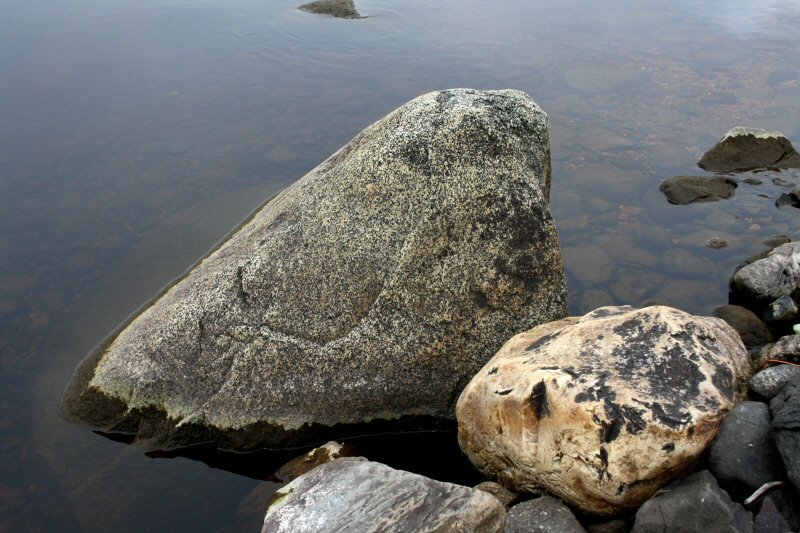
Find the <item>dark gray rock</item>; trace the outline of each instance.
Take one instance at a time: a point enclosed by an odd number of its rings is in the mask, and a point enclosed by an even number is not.
[[[298,9],[311,13],[328,15],[339,18],[352,19],[362,18],[356,8],[353,0],[319,0],[298,6]]]
[[[696,473],[663,489],[660,494],[646,502],[637,512],[632,533],[683,533],[688,532],[718,533],[726,532],[749,533],[753,531],[753,518],[751,513],[738,504],[732,501],[729,495],[718,486],[716,479],[706,470]]]
[[[506,509],[515,504],[519,499],[519,495],[499,484],[491,481],[485,481],[473,487],[474,489],[486,492],[497,498]]]
[[[569,508],[560,500],[551,496],[542,496],[542,497],[524,502],[514,506],[508,512],[504,533],[582,533],[586,532]]]
[[[770,408],[772,415],[772,427],[775,432],[774,437],[776,445],[784,464],[788,478],[796,490],[800,491],[800,379],[796,379],[782,389],[780,393],[773,398],[770,404]]]
[[[729,131],[716,145],[703,155],[698,164],[703,169],[714,172],[742,171],[758,168],[774,167],[783,168],[800,168],[800,158],[789,140],[779,132],[769,132],[761,129],[737,127]]]
[[[721,428],[710,448],[709,470],[718,481],[721,487],[738,499],[743,499],[765,483],[783,479],[782,464],[771,435],[770,415],[768,406],[761,402],[745,401],[736,405],[723,423]]]
[[[586,529],[588,533],[628,533],[631,528],[628,520],[622,519],[616,519],[611,521],[595,524],[587,525]]]
[[[789,525],[788,529],[781,532],[790,531],[796,532],[800,531],[800,494],[787,488],[772,491],[767,494],[763,500],[762,505],[769,500],[782,516]]]
[[[709,202],[732,197],[737,186],[736,181],[730,178],[717,176],[712,177],[692,176],[677,176],[666,179],[662,182],[659,188],[671,204],[684,205],[692,203]]]
[[[262,533],[292,533],[306,531],[339,533],[343,531],[376,532],[438,531],[501,532],[507,514],[501,503],[490,494],[467,487],[437,481],[415,474],[398,470],[361,458],[342,458],[318,467],[278,490],[268,508],[262,529]]]
[[[800,334],[793,334],[784,336],[774,343],[764,346],[759,352],[759,364],[770,361],[785,361],[791,363],[800,364]]]
[[[792,320],[798,313],[798,308],[793,299],[789,296],[783,295],[771,303],[766,311],[765,316],[766,319],[771,322],[786,321]]]
[[[735,273],[732,282],[732,289],[750,299],[762,302],[766,305],[784,295],[790,295],[797,290],[800,279],[800,243],[790,242],[774,249],[764,257],[744,266]]]
[[[790,208],[800,208],[800,189],[796,189],[788,193],[783,193],[776,199],[775,204],[779,209]]]
[[[777,507],[772,497],[769,494],[763,501],[754,521],[754,533],[784,533],[792,530],[792,526],[788,522]]]
[[[795,183],[777,176],[772,178],[772,183],[777,186],[784,187],[794,187]]]
[[[274,198],[218,248],[83,362],[67,394],[63,408],[70,417],[106,431],[137,433],[152,446],[169,447],[211,441],[226,449],[297,446],[345,435],[344,426],[380,421],[391,430],[428,428],[440,418],[452,419],[459,391],[509,336],[525,328],[565,316],[567,300],[557,230],[549,209],[550,164],[547,117],[528,95],[518,91],[454,89],[422,95],[375,123],[314,170]]]
[[[724,305],[718,307],[713,310],[713,316],[720,318],[726,322],[738,332],[745,346],[749,348],[762,346],[773,341],[773,337],[769,329],[760,318],[747,308],[736,305]]]
[[[796,379],[800,378],[800,367],[782,364],[776,366],[765,368],[753,376],[749,383],[749,389],[764,398],[771,399],[777,395],[788,383]]]

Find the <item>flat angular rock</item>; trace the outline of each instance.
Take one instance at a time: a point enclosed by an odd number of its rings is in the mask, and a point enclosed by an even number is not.
[[[783,533],[792,530],[791,526],[778,509],[772,497],[767,496],[764,500],[754,520],[754,531],[757,533]]]
[[[474,489],[483,491],[495,497],[507,509],[512,505],[516,503],[519,498],[519,495],[514,493],[501,485],[497,483],[489,481],[484,481],[473,487]]]
[[[767,167],[790,168],[800,168],[800,158],[789,140],[780,133],[754,128],[736,127],[729,131],[716,145],[703,155],[698,164],[702,169],[714,172],[722,172],[741,171]]]
[[[733,290],[751,299],[768,304],[782,296],[791,295],[796,291],[800,282],[800,243],[791,242],[777,247],[764,257],[744,266],[735,273],[732,282]]]
[[[712,177],[692,176],[677,176],[666,179],[662,182],[659,188],[670,203],[680,205],[695,203],[710,202],[722,199],[727,199],[733,196],[737,185],[736,181],[730,178],[716,176]]]
[[[753,529],[753,518],[751,513],[738,504],[732,501],[729,495],[719,487],[713,476],[707,471],[701,471],[670,485],[659,495],[644,503],[637,513],[632,533],[680,533],[691,532],[714,533],[751,533]]]
[[[515,505],[508,512],[504,533],[587,533],[568,507],[560,500],[551,496],[544,496]]]
[[[550,164],[547,117],[528,95],[514,90],[484,91],[453,89],[419,96],[366,129],[342,149],[269,202],[227,240],[82,363],[67,393],[63,409],[69,417],[106,431],[135,433],[163,448],[208,441],[233,450],[304,445],[340,435],[341,426],[388,419],[393,429],[430,427],[432,420],[452,419],[459,391],[510,335],[522,329],[566,315],[566,293],[557,232],[549,207]]]
[[[643,309],[624,307],[602,307],[582,317],[571,317],[534,328],[511,338],[466,387],[457,404],[460,447],[484,474],[520,493],[541,486],[582,511],[606,516],[637,507],[660,487],[691,466],[714,437],[722,421],[737,399],[743,397],[751,371],[748,355],[737,333],[721,319],[695,316],[668,307],[656,306]]]
[[[736,405],[725,420],[717,436],[711,445],[710,452],[709,470],[727,492],[743,500],[764,484],[770,482],[784,479],[781,460],[771,436],[770,414],[768,406],[763,402],[745,401]]]
[[[795,302],[790,296],[785,295],[780,297],[770,304],[765,313],[765,319],[769,321],[789,321],[795,318],[798,312],[798,308]]]
[[[795,379],[800,378],[800,367],[782,364],[779,364],[760,371],[752,377],[749,383],[750,390],[767,399],[771,399],[779,393],[787,384]]]
[[[339,18],[352,19],[362,18],[355,6],[353,0],[318,0],[316,1],[304,4],[298,7],[300,10],[312,13],[328,15]]]
[[[442,531],[489,532],[502,532],[506,516],[505,508],[493,495],[471,488],[437,481],[412,473],[396,470],[379,463],[370,462],[363,458],[342,458],[318,467],[277,491],[267,511],[262,533],[291,533],[306,531],[338,533],[344,531],[373,532]]]

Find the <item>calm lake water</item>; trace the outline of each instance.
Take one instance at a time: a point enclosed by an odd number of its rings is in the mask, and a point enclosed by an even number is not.
[[[261,202],[307,172],[369,124],[419,94],[448,87],[515,88],[528,92],[551,117],[553,164],[552,206],[561,234],[574,314],[608,303],[638,304],[657,298],[697,314],[727,302],[727,281],[736,263],[767,248],[763,240],[778,233],[800,239],[800,210],[777,210],[774,200],[789,189],[772,183],[774,176],[800,186],[798,173],[760,173],[761,185],[740,185],[733,200],[672,207],[657,189],[662,179],[679,174],[703,174],[694,163],[733,125],[779,130],[800,144],[800,0],[633,0],[587,1],[364,0],[357,3],[366,20],[340,20],[299,12],[291,0],[0,0],[0,395],[0,531],[257,531],[274,482],[261,483],[291,453],[236,457],[195,453],[173,458],[150,458],[137,449],[64,422],[56,415],[61,392],[76,364],[118,323],[201,256]],[[460,480],[452,433],[440,438],[384,436],[361,443],[365,455],[444,479]],[[706,246],[712,238],[728,242],[723,249]]]

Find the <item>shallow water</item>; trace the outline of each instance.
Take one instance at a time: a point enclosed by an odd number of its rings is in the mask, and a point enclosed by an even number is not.
[[[551,118],[553,163],[552,204],[564,247],[572,313],[608,303],[640,304],[655,298],[699,314],[727,301],[727,281],[736,263],[766,248],[762,240],[778,233],[800,238],[800,211],[774,208],[775,198],[787,188],[772,184],[772,173],[761,173],[762,185],[740,185],[733,200],[686,206],[670,206],[657,189],[661,179],[678,174],[703,174],[695,165],[700,155],[735,124],[778,130],[800,143],[800,0],[609,1],[515,2],[365,0],[356,3],[366,20],[340,20],[298,12],[288,0],[215,0],[3,0],[0,16],[0,416],[0,530],[257,530],[273,483],[260,484],[284,456],[271,454],[247,457],[209,455],[200,450],[186,457],[156,458],[60,420],[56,413],[61,391],[75,366],[113,327],[199,257],[265,199],[304,174],[372,122],[418,94],[447,87],[516,88],[530,93]],[[470,474],[454,457],[452,433],[429,437],[383,437],[359,442],[365,454],[401,467],[467,483]],[[728,242],[721,250],[706,246],[714,237]],[[779,177],[800,184],[798,173],[782,172]]]

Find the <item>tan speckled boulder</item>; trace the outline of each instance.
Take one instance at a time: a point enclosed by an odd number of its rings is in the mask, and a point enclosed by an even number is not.
[[[587,512],[608,515],[638,506],[657,490],[692,464],[714,437],[724,417],[744,391],[751,371],[748,355],[737,333],[721,319],[694,316],[669,307],[657,306],[637,310],[629,307],[602,307],[582,317],[571,317],[534,328],[511,338],[466,387],[457,404],[460,446],[479,469],[515,491],[523,492],[542,487],[560,496],[568,503]]]
[[[558,236],[549,208],[550,161],[547,117],[527,94],[517,91],[482,91],[456,89],[421,95],[369,127],[331,157],[269,202],[217,249],[100,347],[79,369],[65,398],[65,411],[71,418],[107,431],[134,433],[155,447],[174,447],[210,440],[227,449],[298,446],[345,434],[348,426],[383,420],[385,429],[419,429],[453,416],[456,399],[464,385],[514,332],[565,316],[566,295]]]

